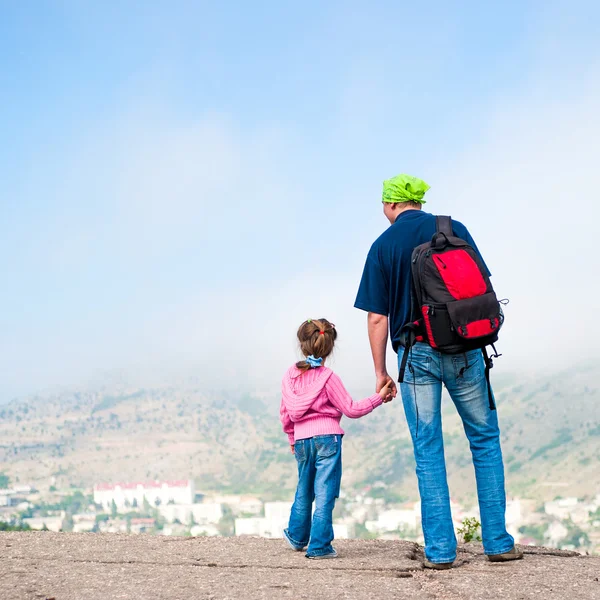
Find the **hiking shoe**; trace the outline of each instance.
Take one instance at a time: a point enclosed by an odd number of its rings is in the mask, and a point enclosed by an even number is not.
[[[428,569],[441,570],[447,570],[452,568],[453,564],[453,562],[441,563],[433,563],[429,561],[425,558],[423,562],[423,567]]]
[[[331,552],[325,554],[311,555],[306,554],[306,558],[315,560],[324,559],[330,559],[337,558],[338,556],[337,552],[333,548]]]
[[[284,538],[287,542],[290,547],[295,551],[299,552],[304,550],[305,546],[300,546],[294,543],[290,538],[288,534],[288,530],[284,528],[283,532]]]
[[[523,559],[523,552],[519,550],[513,545],[513,548],[507,552],[499,554],[488,555],[487,557],[489,561],[494,562],[504,562],[516,560]]]

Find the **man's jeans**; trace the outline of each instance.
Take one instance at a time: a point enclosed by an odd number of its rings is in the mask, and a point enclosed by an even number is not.
[[[441,411],[442,383],[446,386],[462,420],[465,432],[469,440],[475,471],[482,528],[483,547],[486,554],[498,554],[510,551],[515,541],[506,531],[505,520],[506,503],[503,466],[497,412],[489,408],[488,393],[482,352],[477,350],[457,355],[442,354],[423,343],[417,343],[412,349],[401,390],[403,404],[413,442],[419,488],[422,504],[422,525],[425,541],[425,555],[430,562],[439,563],[455,561],[457,544],[452,522],[443,445]],[[399,348],[398,360],[402,359],[404,348]]]
[[[301,549],[308,545],[307,556],[331,554],[334,550],[331,544],[334,537],[332,519],[335,500],[339,495],[342,469],[341,457],[342,435],[320,435],[312,438],[295,441],[294,453],[298,464],[298,485],[290,517],[289,526],[285,533],[292,544]],[[313,499],[315,503],[315,511],[311,518]]]

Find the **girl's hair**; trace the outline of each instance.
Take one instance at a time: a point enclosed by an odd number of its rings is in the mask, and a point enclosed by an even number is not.
[[[333,350],[337,336],[337,332],[334,325],[324,318],[314,320],[310,319],[301,324],[298,330],[297,335],[300,344],[300,348],[305,358],[311,355],[317,358],[325,358],[329,356]],[[296,363],[296,367],[302,371],[308,371],[311,367],[305,359]]]

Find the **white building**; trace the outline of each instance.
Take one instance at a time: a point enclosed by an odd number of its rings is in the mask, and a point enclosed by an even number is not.
[[[73,515],[73,532],[76,533],[87,532],[91,532],[94,528],[96,523],[95,518],[96,517],[95,513],[81,513]]]
[[[266,523],[262,537],[279,538],[283,537],[283,530],[288,526],[292,504],[291,502],[270,502],[264,504],[265,518]]]
[[[121,519],[109,519],[111,520],[103,521],[99,522],[99,528],[100,532],[105,533],[127,533],[127,524],[125,520]]]
[[[217,495],[215,496],[204,498],[205,503],[211,503],[229,506],[235,516],[244,514],[249,515],[260,515],[263,510],[263,502],[259,499],[253,496],[235,495]]]
[[[288,502],[272,502],[264,504],[265,518],[252,517],[254,518],[239,518],[235,519],[235,532],[236,536],[247,535],[258,536],[268,538],[281,538],[283,535],[283,531],[288,525],[292,503]]]
[[[160,505],[158,509],[159,513],[165,518],[167,522],[172,523],[177,520],[183,524],[189,524],[192,519],[196,524],[201,525],[218,524],[223,516],[223,512],[221,504],[211,503],[196,503],[194,504],[174,504]]]
[[[549,525],[544,537],[551,547],[557,547],[562,540],[568,535],[568,530],[562,523],[558,522],[554,522]]]
[[[289,520],[292,504],[291,502],[269,502],[264,505],[265,514],[265,518],[271,520],[283,521],[287,524]]]
[[[215,495],[208,497],[204,498],[205,501],[209,501],[213,503],[224,504],[234,508],[238,507],[241,502],[243,497],[240,495]]]
[[[420,520],[420,512],[414,508],[409,508],[405,509],[394,509],[382,512],[376,520],[365,521],[365,526],[367,530],[374,533],[381,532],[391,532],[406,529],[416,529]]]
[[[570,518],[572,512],[574,512],[579,502],[576,497],[571,497],[567,498],[564,498],[544,503],[544,509],[546,514],[550,515],[562,520]]]
[[[7,507],[12,505],[12,498],[14,493],[13,490],[5,489],[4,489],[0,491],[0,507]]]
[[[260,515],[263,510],[263,502],[259,498],[248,496],[243,497],[238,505],[238,509],[241,515],[242,514]]]
[[[106,510],[110,510],[114,501],[118,510],[122,511],[136,505],[141,508],[145,499],[153,507],[171,504],[193,504],[195,495],[193,483],[190,479],[173,481],[131,482],[111,484],[102,483],[94,485],[94,502],[101,505]]]
[[[218,528],[214,525],[194,525],[190,530],[190,534],[193,536],[211,536],[211,537],[220,535]]]
[[[42,530],[45,528],[49,530],[49,531],[58,532],[62,530],[64,518],[63,516],[54,516],[52,517],[39,517],[29,518],[23,519],[23,523],[27,525],[34,530]]]
[[[135,534],[139,534],[151,532],[155,526],[155,519],[151,518],[133,518],[130,522],[130,533]]]
[[[353,519],[357,522],[362,522],[366,521],[371,512],[369,508],[363,505],[357,504],[353,504],[352,508],[350,513]]]
[[[335,539],[349,539],[355,537],[355,528],[353,524],[349,522],[334,522],[333,525],[334,535]]]
[[[261,531],[263,531],[265,520],[264,518],[257,517],[253,518],[239,518],[235,519],[235,536],[261,536]]]

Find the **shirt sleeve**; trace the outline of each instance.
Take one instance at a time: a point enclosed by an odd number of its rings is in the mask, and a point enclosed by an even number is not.
[[[292,421],[286,408],[282,398],[280,409],[280,419],[283,426],[284,433],[288,436],[288,440],[290,445],[294,445],[294,425]]]
[[[388,285],[382,269],[375,249],[372,247],[367,257],[354,307],[366,311],[388,316],[389,312],[389,300]]]
[[[350,418],[359,418],[369,413],[375,408],[382,404],[382,399],[379,394],[375,394],[360,401],[354,402],[349,394],[346,390],[340,378],[334,372],[328,380],[326,384],[326,390],[328,397],[332,404],[346,416]]]

